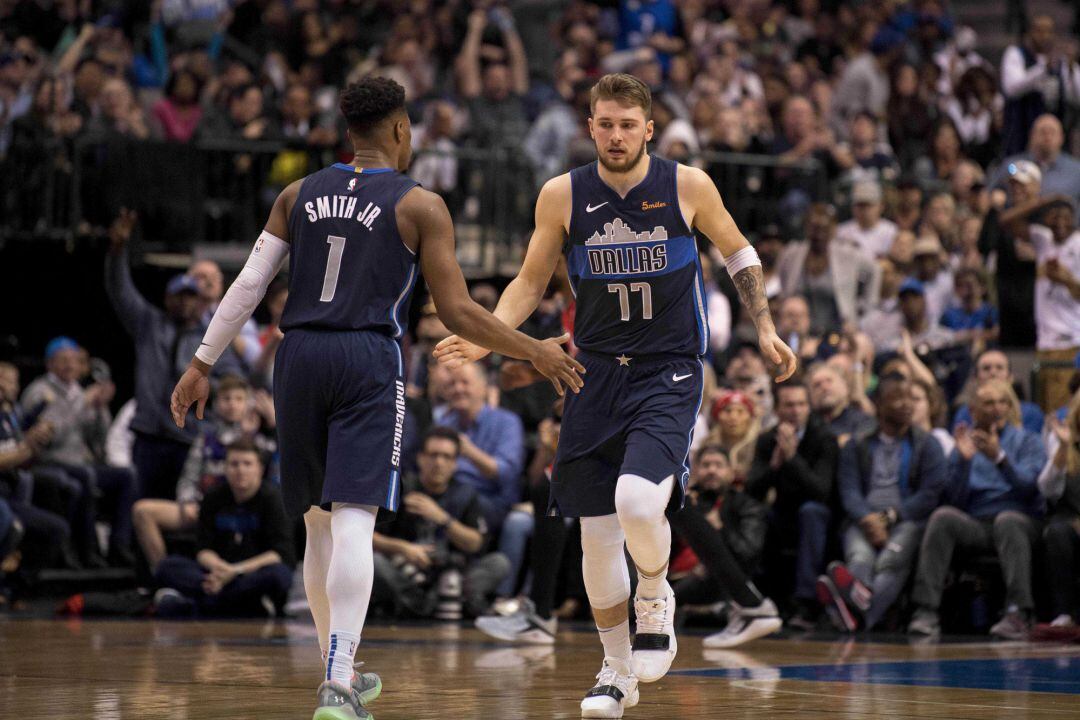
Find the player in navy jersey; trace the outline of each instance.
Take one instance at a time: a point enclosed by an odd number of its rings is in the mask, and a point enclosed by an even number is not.
[[[455,256],[452,220],[442,200],[402,173],[409,166],[411,134],[402,87],[388,78],[367,78],[343,90],[340,103],[355,153],[353,164],[338,163],[289,185],[279,196],[245,266],[222,301],[193,360],[172,394],[172,414],[181,428],[192,403],[200,420],[209,390],[207,373],[261,300],[270,281],[289,258],[289,295],[280,325],[285,334],[276,356],[274,384],[284,496],[289,511],[303,514],[308,532],[303,576],[326,667],[314,720],[349,720],[372,717],[363,707],[381,692],[381,680],[372,673],[353,673],[353,663],[373,585],[372,538],[378,507],[396,510],[400,500],[400,468],[404,414],[404,367],[399,341],[404,332],[411,290],[422,271],[442,321],[455,332],[511,356],[529,360],[562,392],[564,386],[577,393],[584,368],[560,348],[569,336],[537,341],[506,326],[471,300]],[[231,568],[208,568],[227,575]]]
[[[693,228],[709,239],[722,253],[741,300],[755,322],[763,355],[778,368],[778,381],[792,376],[797,358],[775,333],[765,294],[760,260],[737,228],[712,182],[703,171],[646,154],[646,144],[653,136],[649,89],[632,75],[605,75],[592,90],[590,128],[599,160],[548,181],[539,194],[535,216],[536,227],[521,270],[502,295],[494,315],[515,328],[535,310],[562,253],[576,300],[574,339],[589,378],[581,393],[567,397],[551,486],[550,512],[581,518],[584,581],[606,656],[596,683],[582,701],[582,717],[616,718],[638,701],[638,683],[659,680],[669,668],[677,649],[673,630],[674,596],[666,580],[671,535],[664,510],[681,506],[689,474],[688,453],[703,388],[701,357],[708,347],[706,305]],[[451,366],[483,357],[489,349],[452,336],[435,348],[439,359]],[[629,579],[623,553],[624,541],[637,567],[636,634],[631,646],[628,627]]]

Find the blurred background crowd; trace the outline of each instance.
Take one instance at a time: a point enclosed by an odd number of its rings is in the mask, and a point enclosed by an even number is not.
[[[405,87],[414,129],[413,176],[446,199],[457,225],[460,258],[476,300],[490,309],[524,253],[537,189],[549,178],[596,157],[587,127],[589,86],[604,72],[629,71],[652,88],[656,132],[650,152],[705,168],[761,257],[778,329],[802,360],[798,379],[775,387],[719,257],[702,238],[711,337],[707,393],[694,441],[689,513],[712,530],[683,518],[673,561],[682,606],[715,625],[732,598],[709,561],[720,544],[779,606],[790,627],[889,628],[1027,637],[1037,621],[1072,627],[1080,542],[1080,160],[1080,76],[1075,7],[1056,0],[996,3],[881,0],[407,0],[0,0],[0,288],[0,553],[5,607],[36,596],[139,586],[156,593],[78,593],[64,612],[142,612],[151,604],[162,614],[303,613],[298,528],[280,511],[271,381],[287,284],[282,277],[216,370],[214,399],[205,422],[174,427],[166,400],[280,188],[331,162],[350,159],[336,102],[341,85],[370,73],[392,77]],[[458,617],[519,610],[533,586],[529,540],[548,519],[536,498],[552,462],[562,409],[528,365],[500,358],[450,372],[431,362],[430,350],[447,332],[421,291],[411,309],[403,511],[379,527],[375,605],[388,615]],[[572,522],[557,582],[555,615],[574,618],[585,606]],[[573,299],[558,280],[524,329],[539,337],[572,329]],[[819,587],[834,574],[839,560],[874,597],[831,604]]]

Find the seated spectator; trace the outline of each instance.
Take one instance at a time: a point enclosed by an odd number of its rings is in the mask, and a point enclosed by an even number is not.
[[[815,587],[816,579],[824,568],[827,532],[832,513],[828,505],[832,493],[838,453],[837,442],[822,421],[810,411],[810,399],[806,385],[790,380],[775,387],[778,426],[760,436],[756,445],[754,459],[746,485],[746,493],[764,503],[773,494],[764,557],[766,564],[776,561],[784,551],[796,550],[796,571],[794,597],[797,606],[794,624],[803,628],[811,627],[819,611]],[[763,568],[765,576],[777,577],[778,568]],[[773,597],[782,596],[770,588]]]
[[[195,136],[199,139],[228,140],[249,140],[270,139],[273,129],[265,112],[265,101],[263,91],[258,85],[251,83],[238,86],[228,92],[228,112],[208,115],[199,126]],[[247,171],[250,162],[236,165],[238,170]]]
[[[819,418],[836,439],[840,447],[844,446],[849,440],[873,429],[875,421],[852,402],[849,385],[837,369],[824,364],[820,364],[813,367],[808,376],[810,406],[815,417]]]
[[[454,474],[461,447],[459,432],[436,426],[425,436],[418,457],[419,474],[404,476],[402,482],[402,507],[389,528],[374,535],[375,569],[372,603],[407,608],[416,615],[429,616],[434,609],[447,573],[455,574],[461,581],[458,587],[465,611],[471,617],[479,616],[486,608],[489,597],[509,570],[509,563],[500,552],[479,556],[487,541],[487,527],[477,489],[460,481]]]
[[[876,389],[878,428],[874,433],[849,442],[840,453],[837,481],[840,496],[846,516],[843,542],[846,565],[835,562],[818,581],[819,596],[844,631],[852,632],[859,628],[874,629],[899,596],[914,564],[925,521],[938,505],[946,480],[945,457],[938,443],[926,432],[913,425],[912,383],[899,374],[882,377]]]
[[[832,206],[816,202],[808,210],[805,221],[806,240],[790,243],[783,251],[777,264],[784,295],[801,295],[806,298],[810,308],[812,331],[819,334],[834,330],[844,323],[857,323],[859,318],[871,309],[879,295],[878,285],[880,281],[878,268],[871,258],[847,245],[835,242],[835,212]]]
[[[937,384],[932,384],[921,378],[912,378],[911,388],[912,410],[912,426],[930,434],[938,443],[941,448],[945,458],[948,458],[955,446],[955,442],[946,425],[947,406],[943,392]]]
[[[956,339],[952,331],[942,327],[934,317],[929,306],[927,287],[917,278],[907,278],[902,284],[898,293],[901,315],[901,327],[898,332],[897,343],[884,342],[881,349],[896,350],[904,341],[903,336],[904,332],[909,336],[911,345],[924,354],[928,351],[937,350],[955,343]]]
[[[798,295],[794,295],[782,299],[777,317],[777,333],[791,348],[802,361],[806,362],[815,358],[822,338],[811,333],[811,325],[809,305],[804,298]]]
[[[1005,617],[991,628],[992,636],[1010,639],[1027,639],[1034,605],[1032,590],[1032,547],[1038,539],[1044,504],[1036,483],[1047,457],[1039,436],[1022,428],[1020,421],[1020,405],[1008,381],[997,379],[984,382],[976,391],[974,428],[963,422],[954,431],[956,446],[948,461],[948,482],[941,506],[931,515],[920,549],[913,599],[918,608],[908,627],[908,633],[935,637],[940,634],[939,608],[948,571],[956,548],[982,552],[995,551],[1001,564],[1006,590]]]
[[[123,78],[111,77],[103,83],[100,93],[100,114],[87,123],[87,133],[102,133],[140,140],[144,140],[150,137],[149,125],[141,106],[136,102],[131,86]]]
[[[883,351],[892,333],[902,325],[902,317],[899,306],[898,292],[904,278],[895,261],[887,257],[877,259],[881,277],[879,301],[860,321],[859,328],[870,340],[876,351]]]
[[[856,181],[856,187],[863,181],[869,181],[872,188],[876,184],[880,188],[879,183],[890,183],[895,179],[900,167],[889,144],[880,139],[879,125],[877,116],[869,111],[864,110],[855,114],[850,123],[847,143],[841,144],[841,149],[849,153],[853,164],[851,175]]]
[[[993,380],[1001,380],[1013,385],[1016,381],[1011,369],[1009,358],[1001,350],[991,349],[983,352],[976,357],[973,377],[976,389]],[[1038,434],[1042,432],[1044,421],[1044,413],[1038,405],[1027,401],[1021,401],[1020,410],[1023,429]],[[972,409],[965,403],[957,411],[952,423],[954,431],[960,424],[972,424]]]
[[[766,534],[768,506],[735,487],[733,469],[722,448],[706,444],[695,456],[688,485],[687,504],[671,518],[674,544],[683,546],[674,553],[670,573],[683,575],[672,587],[680,604],[710,604],[721,600],[733,602],[726,629],[704,639],[705,646],[715,648],[733,647],[776,632],[782,625],[777,608],[771,600],[763,596],[750,579],[759,564]]]
[[[989,183],[992,188],[1001,188],[1005,186],[1010,175],[1009,167],[1027,161],[1034,163],[1041,171],[1041,182],[1036,194],[1040,192],[1045,195],[1063,195],[1075,203],[1080,201],[1080,160],[1064,150],[1066,136],[1061,122],[1054,114],[1044,113],[1035,119],[1027,136],[1027,152],[1007,157],[1002,161]]]
[[[1073,399],[1065,422],[1060,422],[1054,416],[1050,420],[1051,433],[1047,436],[1047,463],[1038,477],[1039,490],[1049,503],[1047,524],[1043,534],[1045,545],[1047,576],[1050,593],[1052,628],[1076,628],[1077,599],[1074,591],[1078,572],[1076,562],[1080,557],[1080,396]]]
[[[976,352],[980,352],[987,344],[996,342],[1000,329],[997,308],[987,300],[988,288],[988,281],[984,272],[980,269],[966,267],[957,270],[954,276],[954,284],[957,302],[950,305],[939,319],[943,327],[955,332],[954,341],[971,343]]]
[[[226,457],[226,484],[215,488],[204,496],[199,509],[197,552],[196,559],[174,555],[166,557],[157,567],[155,579],[160,589],[154,597],[158,616],[195,614],[220,616],[275,615],[282,609],[291,583],[294,560],[292,524],[286,515],[280,492],[273,484],[263,481],[265,462],[253,441],[241,439],[228,446]]]
[[[945,310],[952,302],[954,290],[952,273],[944,261],[944,250],[938,236],[933,233],[924,232],[916,240],[913,247],[914,267],[914,276],[923,286],[926,305],[927,319],[936,324]]]
[[[713,427],[706,442],[720,449],[727,458],[737,479],[741,482],[747,477],[754,455],[754,449],[760,429],[760,425],[753,400],[746,394],[736,390],[722,390],[714,402],[710,415]]]
[[[39,419],[24,432],[22,425],[23,419],[17,409],[18,373],[15,367],[7,363],[0,363],[0,500],[10,512],[9,526],[16,521],[23,527],[21,572],[25,575],[56,564],[66,552],[70,554],[70,525],[64,518],[34,505],[30,501],[32,479],[22,470],[36,458],[51,441],[53,429],[50,421]]]
[[[838,225],[836,233],[836,240],[857,247],[870,257],[876,259],[887,255],[898,232],[897,226],[891,221],[882,217],[882,195],[881,186],[874,180],[861,180],[855,184],[852,193],[852,219]]]
[[[435,418],[436,422],[460,433],[460,453],[457,463],[457,480],[477,490],[479,503],[492,535],[498,533],[508,512],[520,499],[522,492],[519,482],[524,462],[524,443],[522,423],[512,412],[488,405],[488,380],[483,365],[471,363],[451,371],[448,392],[448,406],[445,413]]]
[[[1043,226],[1031,226],[1031,237],[1036,250],[1037,276],[1035,292],[1035,312],[1038,359],[1045,362],[1070,362],[1080,350],[1080,230],[1076,229],[1074,209],[1070,201],[1060,199],[1047,206],[1042,217]],[[1041,400],[1044,407],[1058,407],[1068,400],[1066,388],[1072,368],[1051,370],[1047,368],[1040,371]]]
[[[79,384],[81,363],[79,346],[70,338],[60,337],[50,341],[45,352],[47,374],[30,383],[23,393],[22,405],[35,415],[50,422],[53,429],[51,441],[38,456],[38,463],[58,469],[78,482],[86,498],[107,501],[111,523],[109,542],[109,559],[115,564],[124,566],[133,565],[131,511],[136,495],[136,478],[130,469],[107,466],[97,458],[91,448],[102,445],[112,419],[107,406],[116,392],[112,382],[97,382],[85,389]],[[95,526],[96,512],[91,510],[77,529],[76,545],[85,560],[99,555]]]
[[[176,500],[142,499],[133,506],[133,522],[141,550],[152,574],[167,554],[163,533],[193,529],[198,523],[200,503],[207,493],[226,484],[226,448],[242,439],[251,440],[263,457],[270,457],[276,450],[272,406],[269,412],[270,418],[260,418],[257,413],[256,397],[248,383],[238,376],[227,376],[221,380],[216,389],[212,408],[195,439],[177,484]],[[265,412],[267,400],[261,402]]]
[[[166,84],[164,96],[153,105],[152,114],[156,127],[156,135],[173,142],[188,142],[193,136],[203,116],[203,111],[200,101],[202,83],[198,75],[189,68],[181,68],[171,74]]]

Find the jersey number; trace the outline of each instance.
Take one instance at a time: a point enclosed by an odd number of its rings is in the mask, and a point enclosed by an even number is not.
[[[629,283],[629,289],[626,284],[618,283],[609,283],[607,287],[609,293],[618,293],[621,317],[621,321],[629,321],[631,317],[629,298],[629,293],[638,292],[642,293],[642,319],[647,320],[653,319],[653,308],[651,292],[651,286],[646,282]]]
[[[330,246],[320,301],[325,302],[331,302],[335,295],[346,238],[338,236],[328,235],[327,242]]]

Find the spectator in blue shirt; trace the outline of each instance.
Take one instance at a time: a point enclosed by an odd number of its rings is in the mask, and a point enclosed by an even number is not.
[[[476,488],[484,515],[489,527],[493,529],[501,528],[503,521],[513,504],[519,501],[522,491],[519,481],[523,469],[524,455],[524,437],[522,423],[513,412],[488,405],[488,383],[483,365],[472,363],[452,371],[448,391],[448,411],[438,422],[460,432],[461,448],[457,469],[457,479]]]
[[[1011,384],[1015,382],[1008,357],[1000,350],[992,349],[983,351],[976,357],[974,375],[976,388],[980,388],[989,381],[998,380]],[[1026,401],[1019,401],[1021,424],[1024,430],[1037,434],[1042,432],[1045,414],[1037,404]],[[958,409],[953,421],[953,431],[957,430],[961,424],[972,425],[972,412],[970,406],[965,404]]]
[[[871,630],[881,619],[898,597],[914,564],[919,544],[927,518],[938,507],[946,479],[945,458],[940,446],[930,434],[912,425],[913,407],[910,380],[899,374],[891,374],[881,378],[875,396],[878,413],[878,427],[873,434],[849,442],[841,452],[837,480],[842,503],[847,516],[843,540],[846,565],[834,564],[820,581],[846,631],[853,631],[859,623]]]
[[[945,310],[940,320],[941,325],[956,332],[956,340],[984,346],[997,340],[1000,328],[997,308],[987,301],[988,285],[987,278],[984,272],[975,268],[961,268],[954,275],[954,290],[960,304],[953,304]]]
[[[955,549],[981,552],[994,551],[1000,561],[1005,582],[1007,607],[1004,618],[990,629],[993,636],[1010,639],[1027,639],[1034,605],[1032,586],[1032,547],[1038,538],[1045,504],[1036,482],[1047,458],[1040,436],[1021,428],[1019,401],[1008,381],[996,379],[985,382],[976,390],[974,404],[974,427],[962,423],[955,431],[956,446],[949,458],[948,485],[944,499],[948,504],[932,513],[922,543],[912,600],[919,606],[909,626],[909,633],[932,636],[940,634],[938,608]]]

